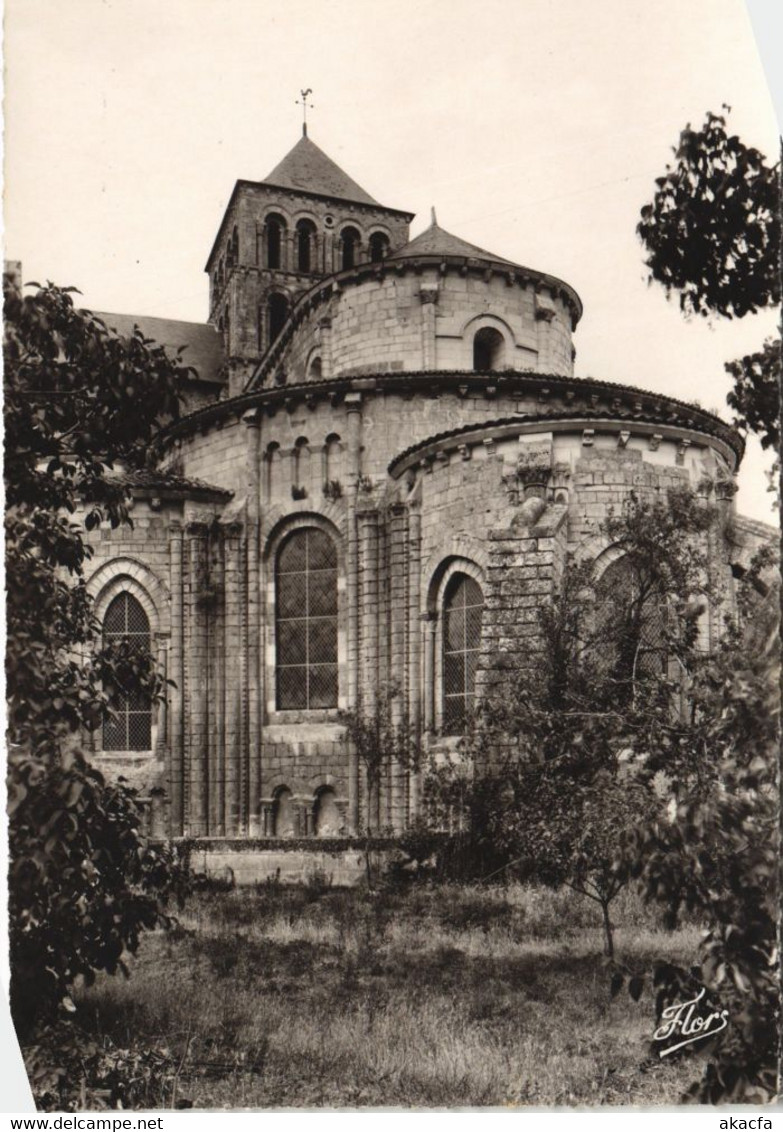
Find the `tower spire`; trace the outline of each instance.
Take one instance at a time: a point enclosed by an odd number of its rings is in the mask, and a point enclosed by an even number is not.
[[[431,227],[437,227],[437,223],[436,210],[434,204],[431,208]]]
[[[303,121],[302,132],[304,137],[307,137],[307,120],[308,98],[312,93],[312,88],[307,88],[300,91],[301,100],[296,100],[296,105],[302,105],[303,109]],[[313,108],[312,103],[310,108]]]

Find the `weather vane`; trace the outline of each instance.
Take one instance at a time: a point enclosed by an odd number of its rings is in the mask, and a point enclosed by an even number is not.
[[[301,96],[301,100],[296,100],[296,105],[302,105],[303,109],[303,136],[307,136],[307,120],[308,98],[312,93],[312,88],[308,88],[300,91]],[[310,109],[314,108],[312,104],[310,104]]]

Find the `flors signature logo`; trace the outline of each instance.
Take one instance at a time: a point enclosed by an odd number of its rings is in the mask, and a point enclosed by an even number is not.
[[[653,1036],[653,1042],[662,1044],[657,1053],[662,1059],[689,1045],[712,1038],[727,1027],[729,1014],[728,1009],[718,1010],[709,1008],[703,1001],[706,991],[703,987],[694,998],[681,1003],[676,1002],[664,1009],[661,1014],[660,1024]]]

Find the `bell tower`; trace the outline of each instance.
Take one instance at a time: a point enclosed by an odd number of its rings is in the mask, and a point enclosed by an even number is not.
[[[210,277],[210,321],[221,333],[229,366],[229,396],[237,395],[285,324],[299,297],[320,279],[354,268],[363,262],[380,261],[406,244],[412,214],[380,205],[309,138],[305,122],[300,140],[264,180],[257,182],[241,180],[236,183],[205,268]]]

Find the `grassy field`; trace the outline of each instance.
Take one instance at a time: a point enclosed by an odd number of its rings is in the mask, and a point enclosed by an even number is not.
[[[598,913],[589,902],[566,891],[424,887],[380,895],[312,886],[303,889],[264,887],[193,896],[174,934],[147,937],[127,979],[105,977],[79,996],[82,1021],[95,1035],[111,1037],[120,1047],[143,1041],[166,1048],[175,1068],[167,1104],[190,1102],[197,1108],[306,1106],[452,1106],[673,1104],[698,1071],[694,1064],[658,1065],[648,1058],[648,1042],[655,1022],[649,988],[635,1004],[625,993],[610,999]],[[696,951],[697,928],[664,933],[632,894],[622,894],[615,907],[617,959],[641,973],[655,956],[688,963]]]

